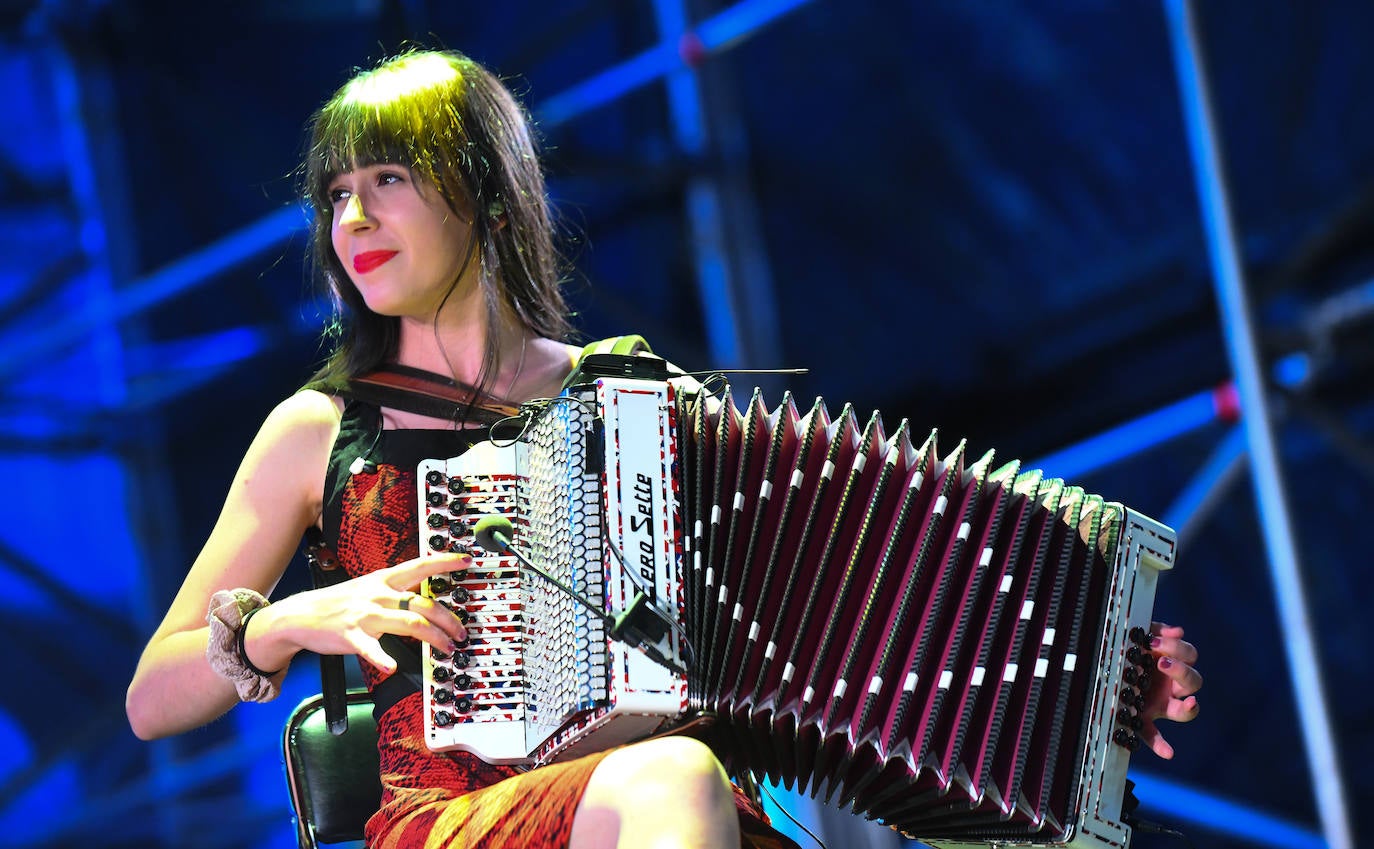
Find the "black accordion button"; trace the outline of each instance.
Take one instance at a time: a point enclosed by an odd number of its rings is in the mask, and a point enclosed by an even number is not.
[[[1113,735],[1113,741],[1118,744],[1134,752],[1140,748],[1141,744],[1139,737],[1123,728],[1118,728]]]

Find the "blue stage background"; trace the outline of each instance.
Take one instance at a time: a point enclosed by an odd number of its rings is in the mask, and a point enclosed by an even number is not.
[[[0,250],[0,511],[0,627],[8,669],[0,703],[0,847],[290,847],[294,842],[277,745],[286,711],[319,688],[313,663],[298,662],[279,702],[242,708],[199,732],[151,744],[134,739],[123,716],[123,694],[141,649],[211,525],[237,462],[265,413],[306,379],[318,359],[322,308],[307,284],[294,176],[306,115],[349,74],[408,42],[463,49],[510,78],[536,115],[576,269],[569,288],[586,338],[641,331],[663,355],[690,368],[808,368],[806,375],[760,378],[775,399],[783,389],[940,430],[942,445],[996,450],[1177,526],[1182,541],[1177,569],[1163,580],[1155,609],[1204,649],[1201,719],[1166,731],[1180,752],[1172,763],[1137,755],[1132,767],[1145,815],[1190,834],[1196,847],[1347,847],[1374,834],[1370,665],[1370,557],[1363,533],[1374,498],[1374,6],[1360,2],[1039,3],[798,0],[450,3],[421,0],[252,0],[224,5],[122,0],[0,0]],[[896,836],[779,789],[778,802],[834,846],[897,846]],[[1259,402],[1245,370],[1262,379],[1277,461],[1278,493],[1251,483]],[[1241,284],[1245,309],[1218,297],[1218,281]],[[1256,360],[1238,359],[1238,331],[1252,333]],[[277,593],[305,586],[298,563]],[[1208,143],[1220,152],[1219,173],[1203,168]]]

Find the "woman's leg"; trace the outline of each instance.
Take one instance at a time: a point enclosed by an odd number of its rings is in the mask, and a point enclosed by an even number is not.
[[[731,787],[722,766],[703,743],[688,737],[666,737],[628,746],[607,756],[594,770],[576,812],[571,832],[570,849],[719,849],[739,846],[739,825]]]

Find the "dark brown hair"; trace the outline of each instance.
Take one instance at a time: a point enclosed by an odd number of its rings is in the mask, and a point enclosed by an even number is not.
[[[371,70],[360,72],[339,89],[310,120],[308,149],[303,167],[303,195],[312,208],[311,254],[316,276],[331,291],[336,315],[324,334],[332,352],[307,386],[328,391],[342,388],[346,381],[396,356],[400,320],[369,311],[333,249],[331,235],[333,211],[328,188],[338,173],[379,163],[397,163],[434,186],[455,213],[471,219],[489,328],[512,320],[540,336],[562,340],[572,332],[560,286],[564,263],[554,245],[554,229],[541,166],[527,113],[504,84],[481,65],[458,52],[412,51],[390,58]],[[489,344],[478,383],[490,382],[499,364],[499,352]]]

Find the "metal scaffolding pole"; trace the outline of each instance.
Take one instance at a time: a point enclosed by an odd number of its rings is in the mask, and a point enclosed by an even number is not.
[[[673,137],[680,150],[693,162],[716,161],[719,165],[688,176],[684,203],[698,287],[713,363],[721,367],[776,365],[780,354],[778,310],[766,254],[757,230],[754,201],[746,181],[736,115],[716,84],[700,75],[694,66],[705,58],[704,48],[690,27],[685,0],[653,0],[660,38],[666,43],[677,43],[685,65],[665,76]]]
[[[1302,728],[1317,808],[1326,842],[1331,849],[1350,849],[1354,845],[1310,620],[1264,390],[1260,362],[1252,330],[1244,279],[1232,224],[1205,69],[1200,54],[1195,13],[1189,0],[1168,0],[1164,3],[1201,209],[1230,361],[1245,413],[1243,421],[1252,475],[1282,629],[1293,693]]]

